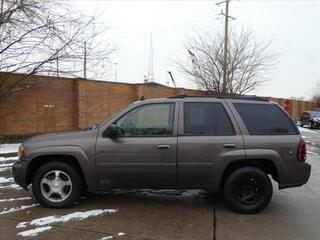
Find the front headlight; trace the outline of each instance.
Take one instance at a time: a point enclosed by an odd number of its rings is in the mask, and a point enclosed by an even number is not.
[[[21,159],[23,155],[24,149],[23,144],[20,144],[18,151],[18,155],[19,159]]]

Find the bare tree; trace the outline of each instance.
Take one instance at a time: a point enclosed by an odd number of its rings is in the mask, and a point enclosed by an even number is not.
[[[68,76],[82,77],[85,63],[90,75],[103,69],[100,64],[104,64],[108,63],[110,54],[116,49],[110,41],[103,39],[107,34],[107,28],[97,23],[96,17],[87,17],[72,10],[67,1],[53,0],[1,0],[0,27],[0,72],[13,73],[25,73],[14,81],[10,77],[3,73],[0,78],[0,100],[13,93],[33,87],[26,80],[29,74],[38,74]],[[86,57],[86,63],[83,61]]]
[[[185,62],[178,60],[177,63],[180,70],[190,77],[200,88],[206,90],[213,95],[243,95],[253,90],[266,81],[266,74],[272,65],[274,56],[269,53],[269,44],[254,40],[252,32],[242,30],[241,32],[231,31],[229,35],[229,42],[227,52],[228,59],[226,68],[227,76],[227,85],[224,93],[222,87],[224,63],[223,59],[224,53],[224,38],[222,32],[213,33],[206,31],[201,32],[194,30],[195,34],[189,37],[185,46],[188,50],[191,61]]]

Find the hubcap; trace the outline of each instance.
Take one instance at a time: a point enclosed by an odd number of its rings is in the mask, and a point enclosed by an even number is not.
[[[54,202],[61,202],[68,198],[72,191],[72,183],[70,177],[64,172],[60,170],[54,170],[45,174],[42,179],[40,183],[40,187],[42,195],[48,200]]]
[[[257,203],[262,197],[264,193],[265,189],[263,183],[258,179],[254,177],[250,176],[244,176],[239,179],[235,185],[234,190],[234,194],[236,199],[242,203],[247,205],[251,205]]]

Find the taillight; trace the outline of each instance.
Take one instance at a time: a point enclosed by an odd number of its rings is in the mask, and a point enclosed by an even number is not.
[[[306,159],[306,142],[302,139],[301,139],[299,144],[297,158],[299,162],[304,162]]]

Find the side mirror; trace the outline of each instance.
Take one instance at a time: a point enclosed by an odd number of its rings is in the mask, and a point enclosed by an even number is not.
[[[103,134],[103,137],[107,137],[112,139],[116,138],[117,134],[117,126],[115,124],[111,124],[105,131]]]

